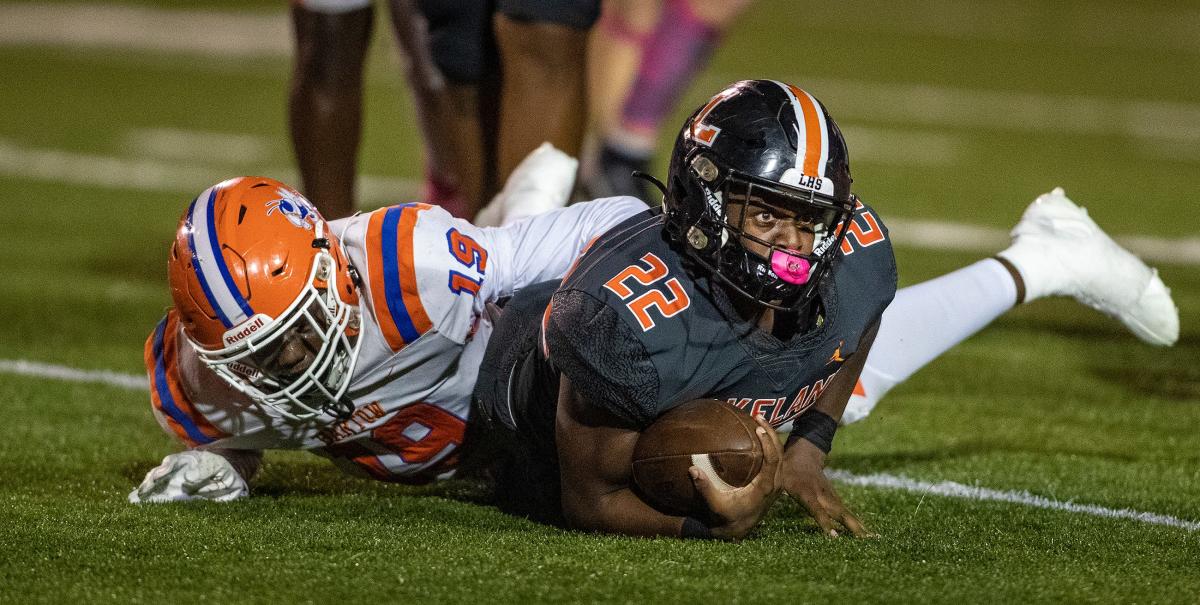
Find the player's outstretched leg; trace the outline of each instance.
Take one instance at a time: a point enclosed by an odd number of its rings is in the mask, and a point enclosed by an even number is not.
[[[1157,272],[1114,241],[1090,218],[1086,210],[1073,203],[1059,187],[1039,197],[1029,206],[1013,231],[1013,245],[998,255],[1015,265],[1024,281],[1026,302],[1045,296],[1069,296],[1120,321],[1142,340],[1152,345],[1167,346],[1178,340],[1179,328],[1178,310]]]
[[[865,418],[885,394],[928,363],[981,329],[1012,308],[1017,301],[1018,289],[1014,276],[1002,262],[989,257],[945,275],[901,289],[884,312],[878,333],[857,384],[842,417],[843,425]]]
[[[842,417],[843,424],[865,418],[884,395],[929,362],[992,322],[1015,304],[1049,296],[1068,296],[1118,319],[1143,341],[1162,346],[1172,345],[1178,338],[1178,312],[1168,290],[1154,270],[1112,240],[1082,209],[1071,202],[1059,188],[1034,200],[1013,230],[1013,244],[994,259],[985,259],[946,275],[899,290],[883,316],[880,329],[858,384]]]
[[[532,152],[512,171],[503,188],[486,207],[481,210],[472,222],[478,226],[498,226],[565,206],[573,188],[578,164],[576,159],[557,149],[550,142],[545,142]]]

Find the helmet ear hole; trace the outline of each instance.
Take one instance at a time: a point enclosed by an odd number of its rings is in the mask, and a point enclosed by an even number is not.
[[[204,295],[198,282],[189,285],[187,291],[183,294],[188,297],[191,305],[181,305],[177,298],[175,307],[180,310],[181,316],[187,318],[187,324],[194,324],[198,314],[213,322],[218,321],[218,314],[208,301],[207,297]]]

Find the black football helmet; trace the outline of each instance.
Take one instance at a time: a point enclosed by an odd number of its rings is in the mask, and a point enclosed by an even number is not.
[[[680,131],[670,161],[664,204],[667,236],[698,264],[743,295],[764,306],[785,311],[799,311],[814,298],[821,280],[828,274],[854,212],[847,146],[839,129],[817,98],[794,86],[772,80],[748,80],[731,84],[694,112]],[[816,234],[812,254],[802,254],[757,238],[745,232],[746,212],[733,224],[726,210],[731,199],[747,200],[810,224]],[[766,258],[744,246],[743,237],[767,247]]]

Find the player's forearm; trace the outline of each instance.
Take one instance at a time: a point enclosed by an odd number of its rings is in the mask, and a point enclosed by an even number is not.
[[[812,407],[795,420],[785,448],[788,452],[792,452],[796,444],[801,440],[805,440],[816,446],[824,455],[830,451],[835,433],[861,371],[861,360],[866,357],[866,350],[856,353],[840,370],[829,387]]]
[[[859,374],[859,368],[843,367],[829,388],[810,409],[795,420],[785,448],[790,454],[798,441],[805,440],[816,446],[823,454],[827,454],[831,449],[834,436],[852,392],[853,386]]]
[[[561,495],[564,517],[571,527],[583,530],[641,536],[680,536],[684,518],[663,514],[652,507],[631,490],[633,451],[640,434],[637,430],[623,425],[603,409],[587,403],[574,388],[569,378],[564,375],[561,379],[556,428],[562,490]]]
[[[844,412],[849,400],[849,393],[845,396],[833,397],[826,397],[814,404],[810,412],[814,411],[822,413],[832,418],[835,422],[839,422]]]
[[[680,537],[684,518],[663,514],[650,506],[627,487],[607,494],[592,496],[564,493],[563,498],[564,514],[569,525],[580,530],[638,536],[661,536]]]

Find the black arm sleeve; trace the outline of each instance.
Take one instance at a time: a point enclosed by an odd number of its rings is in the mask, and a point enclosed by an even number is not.
[[[550,360],[563,375],[567,376],[586,401],[598,406],[640,429],[650,424],[658,415],[659,375],[644,344],[628,325],[622,322],[615,310],[585,292],[577,290],[564,290],[555,294],[545,331]]]

